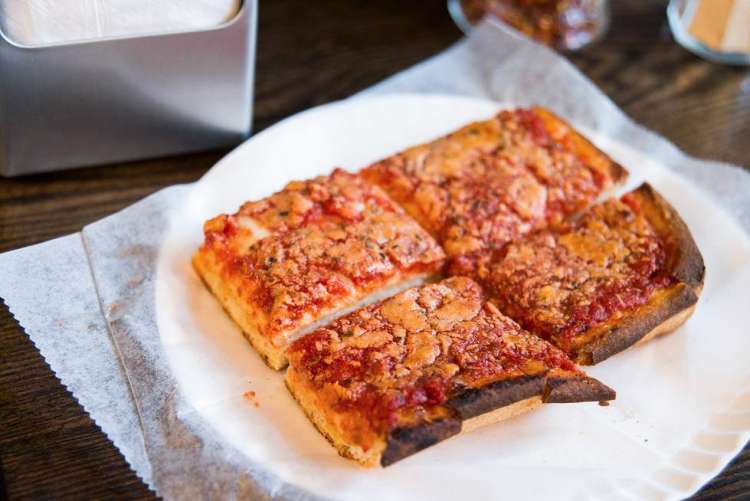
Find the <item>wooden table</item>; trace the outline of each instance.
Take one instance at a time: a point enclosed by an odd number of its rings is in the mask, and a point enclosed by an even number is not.
[[[449,46],[462,36],[448,16],[443,0],[408,2],[393,0],[366,2],[272,0],[261,3],[254,125],[257,132],[302,109],[346,97]],[[750,71],[703,62],[674,43],[665,25],[665,3],[652,0],[613,1],[613,24],[604,42],[570,57],[572,61],[637,121],[669,138],[691,155],[750,165]],[[3,305],[0,309],[0,456],[7,494],[12,499],[35,498],[153,498],[152,494],[128,467],[123,458],[62,385]],[[86,224],[110,214],[163,187],[196,180],[227,151],[198,154],[0,181],[0,251],[13,249],[77,231]],[[696,499],[724,499],[750,495],[750,446],[731,465],[697,495]]]

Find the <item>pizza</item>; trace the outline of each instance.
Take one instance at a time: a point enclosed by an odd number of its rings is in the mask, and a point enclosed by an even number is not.
[[[619,198],[603,198],[626,180],[627,172],[557,116],[542,108],[504,110],[487,121],[472,123],[440,139],[399,152],[354,174],[336,168],[331,175],[292,183],[265,199],[245,203],[232,215],[222,214],[205,222],[203,243],[192,258],[195,270],[271,369],[287,368],[285,380],[289,390],[313,423],[341,454],[368,466],[391,464],[452,436],[525,412],[546,403],[614,400],[615,392],[577,367],[597,363],[631,346],[676,329],[691,316],[702,290],[705,269],[700,251],[677,211],[647,183]]]
[[[615,398],[614,391],[580,371],[562,350],[524,330],[485,299],[479,285],[467,277],[453,277],[440,282],[409,289],[378,304],[370,305],[343,317],[294,342],[288,350],[289,366],[286,375],[287,386],[316,427],[343,455],[369,466],[378,465],[386,466],[458,433],[529,410],[546,402],[604,401]]]
[[[580,364],[595,364],[636,343],[676,329],[691,315],[702,289],[705,271],[702,257],[687,227],[678,214],[650,185],[646,184],[619,199],[613,198],[593,207],[580,218],[560,228],[543,230],[508,245],[495,254],[482,280],[490,292],[497,307],[530,331],[554,343]]]
[[[449,258],[450,274],[475,276],[486,263],[492,252],[532,231],[559,223],[588,207],[602,195],[623,182],[627,176],[626,170],[603,153],[553,113],[539,107],[502,111],[489,120],[473,123],[432,142],[412,147],[367,167],[362,173],[365,178],[382,188],[442,244]]]
[[[262,200],[246,203],[234,214],[217,216],[204,224],[204,241],[193,257],[193,267],[271,368],[280,369],[287,363],[283,351],[295,339],[366,303],[378,300],[425,281],[440,271],[444,261],[444,253],[435,240],[386,195],[382,190],[363,181],[359,176],[337,169],[329,176],[289,183],[283,190]]]

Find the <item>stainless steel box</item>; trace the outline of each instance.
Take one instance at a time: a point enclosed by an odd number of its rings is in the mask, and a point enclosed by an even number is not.
[[[246,0],[233,20],[215,28],[197,31],[118,38],[34,47],[18,45],[0,30],[0,176],[11,176],[190,152],[236,144],[250,134],[257,21],[257,0]]]

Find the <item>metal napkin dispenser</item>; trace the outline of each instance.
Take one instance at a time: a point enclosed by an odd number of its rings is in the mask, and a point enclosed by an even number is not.
[[[246,0],[232,20],[218,27],[196,31],[127,37],[30,47],[14,43],[0,28],[0,175],[8,177],[34,173],[192,152],[237,144],[250,134],[257,20],[257,0]]]

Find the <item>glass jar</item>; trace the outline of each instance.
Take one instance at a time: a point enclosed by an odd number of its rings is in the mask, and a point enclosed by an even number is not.
[[[595,41],[605,33],[609,25],[609,0],[448,0],[448,8],[456,24],[466,33],[482,18],[489,15],[493,16],[512,28],[551,47],[561,50],[577,50]]]
[[[686,49],[703,58],[716,62],[733,65],[750,65],[750,24],[747,10],[741,10],[743,6],[747,9],[747,4],[743,4],[735,11],[737,3],[713,3],[696,0],[671,0],[667,8],[667,15],[670,28],[676,41]],[[721,9],[730,8],[725,12]]]

